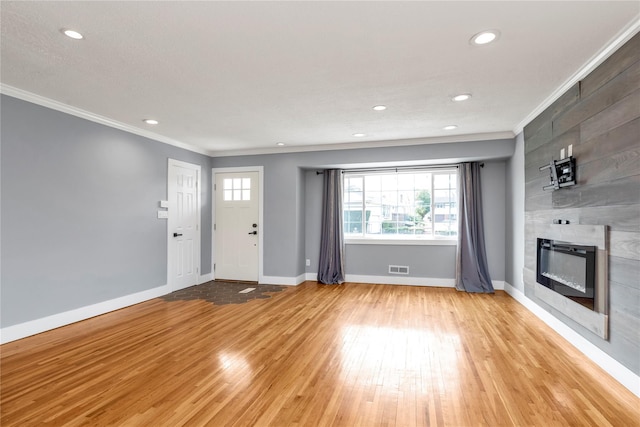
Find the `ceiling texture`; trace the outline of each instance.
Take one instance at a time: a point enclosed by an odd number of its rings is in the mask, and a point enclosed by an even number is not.
[[[35,102],[162,141],[214,156],[457,141],[510,137],[577,79],[578,74],[602,61],[610,50],[638,32],[639,1],[511,1],[495,2],[475,1],[369,2],[365,1],[213,2],[158,1],[0,2],[1,33],[1,92]],[[499,29],[500,35],[496,42],[478,47],[469,43],[472,35],[487,29]],[[85,35],[81,41],[64,36],[60,29],[73,29]],[[462,93],[473,94],[469,101],[453,102],[452,96]],[[143,122],[147,117],[160,121],[154,127]],[[371,107],[382,104],[388,109],[377,112]],[[443,130],[446,125],[458,125],[455,130]]]

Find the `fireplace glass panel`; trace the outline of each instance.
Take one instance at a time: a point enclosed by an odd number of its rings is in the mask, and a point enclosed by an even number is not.
[[[586,284],[587,260],[584,258],[557,251],[542,250],[542,275],[583,293],[587,293]]]

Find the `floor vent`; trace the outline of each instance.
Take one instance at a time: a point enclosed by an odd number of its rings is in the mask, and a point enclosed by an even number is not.
[[[388,272],[391,274],[409,274],[409,268],[408,266],[390,265],[389,264],[389,268]]]
[[[253,291],[257,288],[247,288],[243,290],[238,292],[238,293],[245,294]]]

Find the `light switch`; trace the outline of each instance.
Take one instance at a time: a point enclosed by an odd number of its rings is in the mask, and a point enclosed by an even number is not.
[[[160,203],[160,207],[163,208],[168,208],[169,206],[169,202],[166,200],[161,200]]]
[[[167,219],[168,217],[168,211],[158,211],[157,214],[157,218],[160,219]]]

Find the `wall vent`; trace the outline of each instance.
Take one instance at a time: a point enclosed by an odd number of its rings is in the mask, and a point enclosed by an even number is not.
[[[389,266],[389,271],[388,269],[389,274],[409,274],[409,268],[408,266],[390,265]]]

